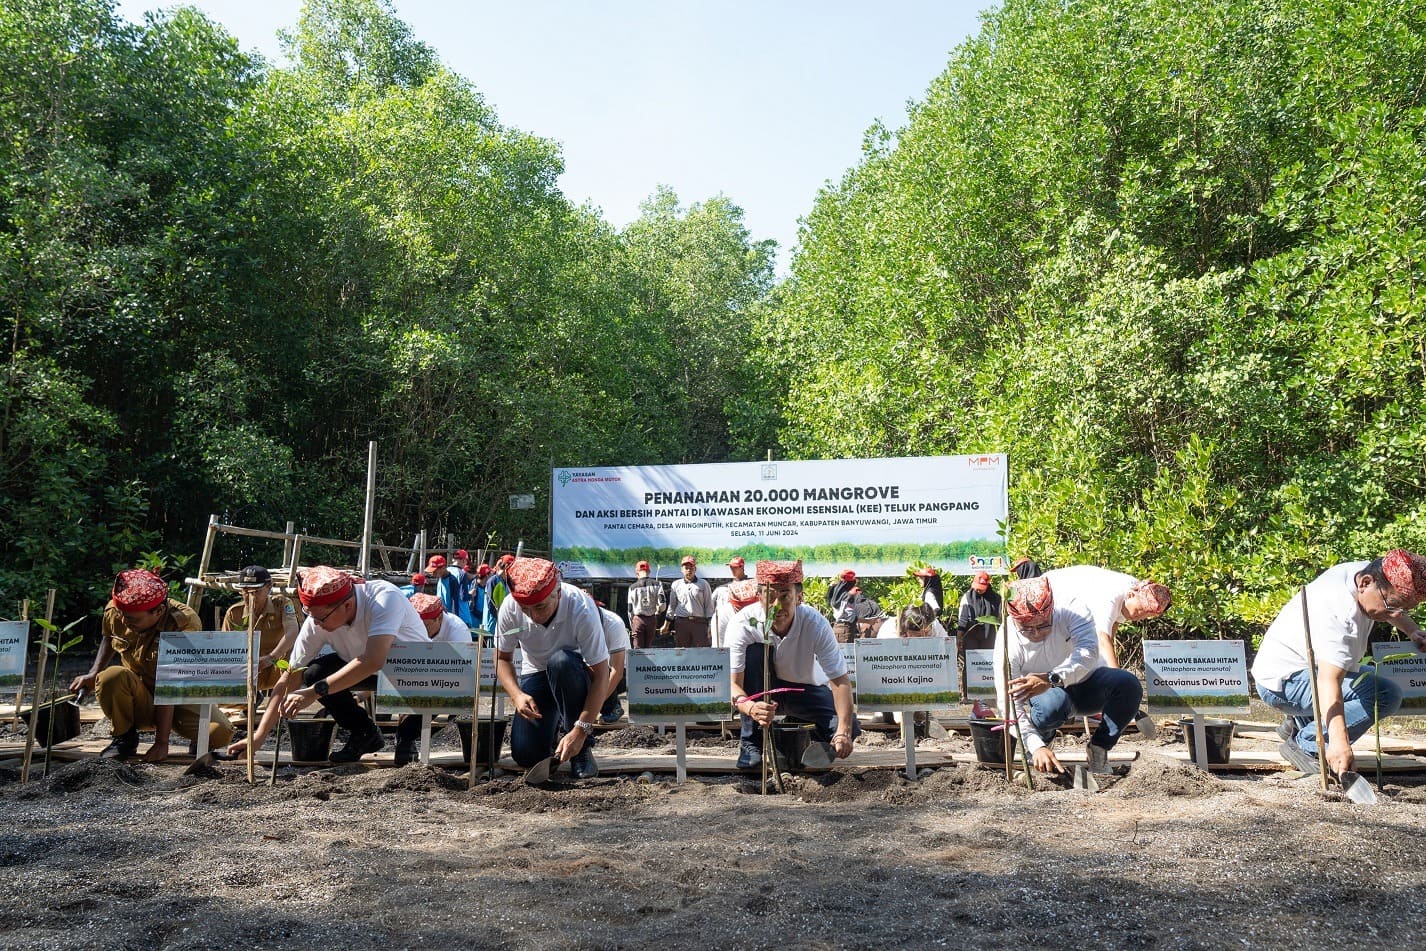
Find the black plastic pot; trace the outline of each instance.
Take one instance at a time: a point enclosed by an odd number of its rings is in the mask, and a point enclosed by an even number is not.
[[[1211,764],[1227,764],[1230,760],[1231,743],[1235,725],[1233,721],[1217,719],[1204,719],[1204,729],[1206,748],[1206,761]],[[1197,749],[1192,717],[1181,718],[1179,723],[1186,740],[1191,760],[1197,762]]]
[[[803,768],[804,755],[812,738],[813,724],[807,723],[778,723],[773,726],[773,742],[777,752],[779,766],[784,769],[794,770]]]
[[[51,741],[56,744],[75,738],[80,733],[80,707],[70,699],[48,702],[39,707],[35,730],[35,743],[42,747],[49,745]],[[29,710],[22,714],[24,723],[29,723]],[[50,733],[50,723],[52,715],[54,719],[53,737]]]
[[[301,718],[285,720],[294,762],[324,762],[329,759],[336,724],[334,720],[325,718]]]
[[[479,769],[481,765],[489,763],[492,749],[491,737],[494,737],[493,747],[496,753],[497,763],[499,758],[499,752],[503,746],[508,722],[504,719],[497,719],[492,723],[482,719],[477,739],[476,760],[476,768]],[[461,739],[463,760],[470,763],[470,749],[473,724],[469,721],[458,721],[456,725]]]
[[[1003,731],[993,729],[1002,725],[1002,721],[998,719],[972,719],[969,721],[977,762],[1004,767],[1006,762],[1005,753],[1005,743]],[[1010,739],[1010,750],[1013,757],[1017,742],[1013,734]]]

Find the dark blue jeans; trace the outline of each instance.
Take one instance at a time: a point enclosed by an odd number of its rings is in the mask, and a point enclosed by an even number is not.
[[[828,686],[796,683],[783,680],[777,676],[775,667],[770,666],[772,683],[770,689],[786,687],[801,688],[802,692],[778,694],[768,699],[777,703],[779,713],[814,724],[813,733],[820,742],[830,742],[837,731],[838,721],[832,692]],[[763,644],[749,644],[746,650],[746,662],[743,674],[743,687],[747,694],[755,694],[763,692]],[[762,747],[762,728],[749,716],[744,713],[741,717],[741,743],[746,748],[750,744],[759,752]],[[862,732],[854,717],[852,723],[853,738]]]
[[[1135,719],[1143,694],[1143,688],[1137,676],[1122,669],[1100,667],[1095,670],[1082,682],[1062,688],[1053,687],[1028,702],[1030,720],[1036,731],[1048,743],[1059,726],[1072,717],[1103,713],[1102,720],[1090,740],[1092,744],[1109,750],[1117,743],[1125,727]]]
[[[527,768],[552,754],[559,738],[573,728],[586,702],[591,685],[589,671],[578,651],[566,649],[551,655],[545,671],[521,676],[520,688],[533,698],[541,714],[541,720],[531,722],[516,714],[512,720],[510,731],[511,753],[516,763]],[[591,736],[585,740],[584,749],[592,749],[595,737]]]
[[[330,693],[324,698],[318,698],[318,702],[339,726],[353,733],[366,733],[376,728],[367,712],[353,695],[353,690],[374,690],[377,685],[377,675],[372,675],[352,687]],[[303,686],[308,687],[335,674],[348,663],[335,653],[327,653],[314,658],[303,672]]]
[[[1374,710],[1383,718],[1397,714],[1402,702],[1402,694],[1396,684],[1368,670],[1345,674],[1342,685],[1343,711],[1348,736],[1352,743],[1368,732],[1375,722]],[[1307,670],[1303,669],[1294,673],[1285,680],[1282,691],[1274,691],[1259,684],[1257,688],[1261,699],[1271,707],[1295,719],[1297,729],[1296,744],[1305,751],[1316,755],[1318,749],[1312,704],[1311,683]]]

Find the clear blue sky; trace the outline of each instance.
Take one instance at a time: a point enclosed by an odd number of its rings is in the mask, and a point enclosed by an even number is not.
[[[919,100],[958,44],[979,29],[979,12],[990,0],[868,3],[863,0],[784,0],[696,2],[673,0],[505,0],[395,0],[395,11],[447,64],[478,87],[504,123],[561,143],[566,167],[560,186],[570,199],[599,206],[605,218],[620,228],[638,216],[639,204],[662,183],[672,187],[686,206],[721,193],[743,208],[754,238],[774,238],[780,246],[779,271],[786,271],[800,218],[808,213],[818,190],[858,162],[863,133],[877,118],[893,129],[904,125],[908,100]],[[242,47],[281,61],[276,31],[296,25],[301,0],[195,0],[195,5],[234,34]],[[155,0],[120,0],[116,10],[125,18],[140,22],[145,11],[175,5]]]

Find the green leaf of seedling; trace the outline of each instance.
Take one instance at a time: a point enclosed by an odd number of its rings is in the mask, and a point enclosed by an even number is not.
[[[976,618],[978,623],[994,626],[998,626],[1000,622],[999,616],[984,615]]]
[[[58,626],[47,620],[39,618],[36,618],[31,621],[41,628],[45,630],[53,632],[58,630]]]
[[[290,667],[290,662],[286,659],[278,659],[274,666],[281,671],[287,671]]]
[[[1387,655],[1376,660],[1377,663],[1392,663],[1411,660],[1419,656],[1419,653],[1409,652],[1404,652]]]

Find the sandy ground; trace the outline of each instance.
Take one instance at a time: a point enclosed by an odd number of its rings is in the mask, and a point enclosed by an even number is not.
[[[1007,787],[1002,774],[973,767],[940,768],[913,782],[890,770],[860,771],[853,759],[835,773],[793,778],[787,795],[763,797],[738,777],[696,778],[683,786],[620,777],[535,790],[507,775],[467,791],[465,777],[427,767],[283,769],[276,788],[246,786],[240,766],[224,763],[204,777],[183,777],[178,767],[91,761],[69,764],[23,789],[0,770],[5,833],[0,839],[0,947],[113,948],[297,947],[710,948],[925,946],[972,947],[1419,946],[1426,779],[1388,779],[1381,805],[1361,808],[1277,773],[1217,778],[1152,752],[1172,739],[1124,741],[1143,753],[1126,775],[1099,792]],[[663,748],[665,741],[639,729],[605,736],[604,747]],[[969,749],[966,738],[929,743],[930,747]],[[897,737],[873,736],[869,744],[897,746]]]

